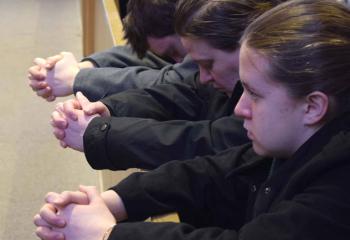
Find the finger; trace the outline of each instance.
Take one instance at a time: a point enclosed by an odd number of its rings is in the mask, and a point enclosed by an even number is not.
[[[57,215],[57,212],[58,210],[54,205],[50,204],[46,204],[40,209],[39,214],[43,221],[47,222],[50,226],[55,227],[63,227],[66,225],[66,221],[64,219]]]
[[[34,79],[33,80],[29,80],[29,85],[34,91],[44,89],[48,86],[47,82],[43,81],[39,81]]]
[[[58,111],[54,111],[51,115],[51,122],[50,122],[53,127],[56,128],[62,129],[62,130],[67,128],[68,127],[68,123],[66,118],[59,112]]]
[[[56,97],[52,95],[47,98],[45,99],[49,102],[51,102],[55,100],[56,98]]]
[[[63,106],[64,112],[66,115],[66,116],[75,121],[76,119],[77,121],[78,117],[76,110],[81,110],[81,106],[79,102],[75,99],[72,99],[65,102],[64,102]]]
[[[49,69],[51,69],[55,66],[57,62],[61,60],[64,57],[60,54],[59,54],[57,55],[56,55],[49,57],[46,59],[46,63],[45,67]]]
[[[45,197],[45,199],[44,197],[46,203],[53,203],[55,199],[57,199],[60,195],[59,193],[53,192],[48,192]]]
[[[83,110],[92,103],[82,94],[82,91],[81,93],[80,91],[76,93],[76,98],[80,104]]]
[[[35,58],[33,62],[39,66],[44,67],[45,67],[46,61],[45,59],[41,58],[37,57],[39,58]]]
[[[68,146],[62,139],[60,142],[60,146],[63,148],[67,148]]]
[[[35,224],[38,227],[49,227],[47,228],[51,227],[46,221],[41,218],[39,214],[36,214],[33,219],[34,226]]]
[[[64,115],[63,102],[58,102],[55,107],[55,110],[62,114],[63,115]]]
[[[79,188],[79,190],[87,195],[90,202],[91,203],[97,200],[100,201],[100,199],[101,201],[99,192],[96,187],[97,186],[88,186],[80,185]]]
[[[99,104],[97,103],[99,102],[94,102],[96,103],[93,103],[86,107],[84,110],[87,114],[91,114],[90,115],[99,113],[103,112],[104,108]]]
[[[46,76],[46,72],[41,69],[43,68],[38,65],[34,65],[36,66],[33,66],[28,69],[28,73],[30,77],[30,79],[33,79],[39,81],[45,80]]]
[[[63,140],[65,137],[65,131],[61,129],[57,128],[54,128],[53,131],[53,133],[56,138],[57,139],[61,141],[63,141]]]
[[[35,232],[38,237],[43,240],[64,240],[64,234],[59,232],[53,231],[52,229],[45,227],[38,227]]]
[[[60,54],[64,57],[66,58],[70,58],[75,60],[76,62],[75,57],[72,52],[62,51]]]
[[[54,200],[54,204],[61,206],[64,206],[71,203],[80,204],[86,205],[89,204],[89,200],[86,194],[82,192],[78,191],[65,191],[61,193],[59,197]]]
[[[51,96],[52,96],[52,89],[50,87],[46,87],[46,88],[38,90],[36,92],[37,95],[46,99],[47,98]]]

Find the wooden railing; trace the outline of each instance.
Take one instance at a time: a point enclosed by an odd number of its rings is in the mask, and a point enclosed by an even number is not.
[[[125,44],[125,40],[123,38],[123,30],[122,23],[119,12],[119,5],[117,0],[81,0],[82,17],[83,33],[83,55],[87,56],[95,52],[110,48],[111,47],[117,45],[121,45]]]

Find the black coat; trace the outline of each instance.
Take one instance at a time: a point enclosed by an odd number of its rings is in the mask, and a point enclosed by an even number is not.
[[[84,134],[84,151],[89,164],[96,169],[110,169],[114,170],[132,168],[140,168],[151,169],[171,160],[177,159],[182,160],[201,155],[214,154],[230,147],[248,142],[241,120],[232,116],[233,110],[242,92],[241,84],[238,84],[231,98],[209,86],[203,86],[197,82],[198,77],[188,79],[186,84],[163,84],[141,90],[131,90],[111,96],[102,100],[109,109],[112,115],[119,117],[96,118],[91,121]]]
[[[140,60],[129,45],[125,46],[116,46],[105,51],[96,53],[88,57],[83,59],[83,61],[89,61],[93,63],[96,68],[84,68],[80,70],[75,79],[73,87],[74,93],[80,91],[91,101],[98,101],[104,97],[130,89],[140,89],[153,86],[164,83],[181,83],[186,78],[198,72],[198,67],[192,60],[190,56],[186,56],[182,63],[173,64],[162,59],[150,52],[146,53],[145,57]]]
[[[135,173],[113,188],[122,198],[128,214],[128,222],[118,224],[114,229],[109,239],[146,239],[177,239],[208,239],[281,240],[319,240],[328,239],[346,240],[350,239],[350,160],[350,114],[333,121],[322,128],[315,134],[288,160],[273,160],[256,156],[249,145],[233,148],[213,157],[203,157],[183,162],[173,161],[147,173]],[[182,220],[181,224],[171,223],[132,222],[155,215],[174,211],[178,212]]]

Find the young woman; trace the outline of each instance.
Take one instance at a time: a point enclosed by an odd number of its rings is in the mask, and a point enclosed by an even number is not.
[[[244,92],[234,112],[242,117],[252,144],[234,148],[212,157],[204,157],[182,162],[172,162],[150,172],[134,174],[110,190],[99,195],[92,187],[83,187],[80,192],[67,192],[61,195],[50,193],[40,215],[35,216],[35,223],[38,227],[37,234],[43,239],[65,236],[65,240],[76,239],[148,239],[241,239],[250,240],[295,239],[299,240],[350,239],[350,176],[350,99],[350,10],[333,0],[296,0],[282,4],[258,18],[246,30],[241,41],[240,62],[240,74]],[[176,210],[182,219],[181,223],[158,223],[136,222],[152,215],[163,213]],[[73,201],[80,204],[64,205]]]

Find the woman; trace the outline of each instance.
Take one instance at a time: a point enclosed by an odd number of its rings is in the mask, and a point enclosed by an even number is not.
[[[242,117],[252,144],[234,148],[212,157],[204,157],[182,162],[172,162],[150,172],[134,174],[101,196],[93,188],[83,187],[80,192],[71,192],[60,195],[51,193],[40,214],[34,219],[38,227],[37,234],[43,239],[51,239],[55,236],[65,236],[67,240],[76,239],[244,239],[248,240],[291,239],[306,240],[319,239],[350,239],[350,188],[348,184],[350,168],[350,115],[349,111],[350,87],[350,11],[336,1],[328,0],[294,0],[278,6],[255,20],[246,30],[241,41],[240,62],[240,74],[244,92],[235,109],[235,114]],[[177,210],[183,223],[157,223],[135,222],[151,215],[164,213]],[[86,204],[88,197],[89,205],[79,205],[72,204],[65,208],[65,204],[75,202]],[[117,221],[128,220],[117,224],[111,213],[115,216]],[[59,225],[59,219],[65,224]]]

